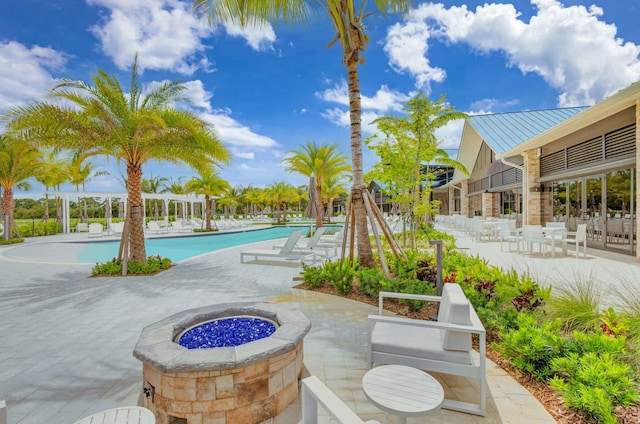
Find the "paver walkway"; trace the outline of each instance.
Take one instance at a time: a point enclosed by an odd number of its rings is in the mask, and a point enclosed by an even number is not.
[[[366,370],[366,317],[377,310],[372,306],[323,294],[294,289],[301,268],[261,263],[240,264],[239,251],[248,247],[230,248],[180,262],[172,269],[151,277],[105,278],[88,278],[91,265],[73,263],[78,250],[72,244],[31,241],[18,248],[0,246],[0,399],[6,399],[9,424],[55,424],[69,423],[103,409],[136,404],[141,390],[141,364],[131,354],[142,327],[180,311],[214,303],[265,300],[297,304],[312,322],[312,328],[304,342],[305,366],[310,374],[316,375],[364,419],[376,419],[383,423],[393,421],[365,399],[360,382]],[[430,423],[554,423],[552,419],[536,399],[499,368],[490,362],[487,372],[489,388],[488,413],[485,418],[444,410],[428,417]],[[300,406],[298,400],[270,423],[275,424],[292,424],[300,421]],[[461,395],[474,390],[464,378],[446,378],[446,388]],[[250,248],[267,248],[278,241],[254,243]],[[424,423],[424,419],[410,419],[408,423]]]

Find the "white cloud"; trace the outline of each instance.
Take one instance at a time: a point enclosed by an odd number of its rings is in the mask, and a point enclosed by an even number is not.
[[[109,14],[102,21],[91,28],[91,32],[99,39],[102,52],[113,60],[120,69],[128,69],[138,53],[140,70],[148,69],[173,71],[185,75],[192,75],[196,70],[213,71],[213,65],[206,55],[206,48],[202,40],[215,32],[205,18],[194,13],[192,3],[178,0],[86,0],[89,4],[109,9]],[[224,23],[227,35],[244,38],[252,49],[259,51],[272,50],[276,35],[271,25],[267,21],[263,25],[243,28],[233,23]]]
[[[239,152],[234,155],[238,157],[238,158],[251,160],[255,159],[255,152]]]
[[[393,111],[398,111],[402,109],[403,105],[411,96],[400,92],[391,90],[386,85],[382,85],[373,97],[369,97],[361,93],[361,105],[362,109],[375,110],[382,112]],[[344,106],[349,106],[348,89],[346,81],[342,80],[333,87],[320,92],[315,93],[316,97],[328,102],[338,103]]]
[[[203,109],[210,113],[212,109],[210,100],[213,96],[213,94],[206,90],[201,80],[192,80],[184,83],[187,89],[185,95],[187,97],[191,100],[193,106]]]
[[[443,149],[454,148],[458,148],[460,144],[463,129],[465,120],[461,119],[457,119],[459,120],[451,121],[444,126],[436,130],[434,134],[436,138],[439,142],[439,147]]]
[[[321,113],[321,116],[336,125],[342,127],[350,127],[350,114],[349,110],[340,109],[336,107],[337,108],[328,109]],[[377,131],[377,127],[371,123],[382,115],[375,112],[367,111],[363,111],[361,114],[361,125],[363,133],[372,134]]]
[[[473,102],[470,106],[470,115],[481,115],[493,113],[498,109],[506,109],[511,108],[519,104],[519,100],[515,99],[505,101],[493,98],[486,98],[488,99],[483,99]]]
[[[440,81],[441,74],[433,74],[426,57],[428,41],[433,36],[452,43],[465,43],[480,53],[501,52],[506,56],[508,66],[515,66],[524,73],[536,73],[559,92],[558,103],[561,107],[595,103],[640,79],[640,46],[616,37],[617,28],[600,20],[604,10],[596,6],[587,7],[580,5],[566,7],[556,0],[530,0],[538,11],[527,23],[520,20],[520,15],[512,4],[487,4],[477,7],[474,12],[468,10],[466,5],[447,9],[441,4],[423,4],[416,9],[403,24],[397,24],[389,30],[385,47],[390,56],[391,64],[399,71],[407,70],[416,78],[418,86],[423,86],[431,81]],[[404,42],[408,46],[405,51],[402,47]]]
[[[17,41],[12,41],[4,43],[0,42],[0,112],[11,107],[26,103],[32,100],[41,99],[54,84],[54,79],[49,72],[62,69],[66,63],[67,55],[61,52],[48,48],[37,46],[27,47]]]
[[[279,147],[278,143],[269,137],[258,134],[254,132],[248,127],[241,124],[229,116],[229,114],[218,111],[218,113],[208,113],[201,115],[204,120],[214,125],[216,133],[225,144],[238,148],[258,150],[263,151],[267,149]]]
[[[200,39],[210,35],[212,31],[205,19],[199,18],[193,12],[191,3],[177,0],[86,0],[89,4],[110,9],[110,14],[101,23],[93,26],[90,31],[100,40],[102,52],[112,58],[120,69],[128,69],[137,53],[139,57],[139,65],[141,72],[145,69],[168,70],[186,75],[190,75],[198,69],[210,70],[211,64],[204,54],[205,47]]]
[[[257,51],[262,51],[273,50],[273,44],[277,38],[272,27],[269,23],[265,22],[263,25],[252,27],[242,27],[236,23],[229,23],[223,24],[228,35],[235,37],[240,37],[245,39],[251,48]]]

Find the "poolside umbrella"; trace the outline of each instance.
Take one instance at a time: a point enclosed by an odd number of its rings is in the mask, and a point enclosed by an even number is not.
[[[117,214],[118,218],[123,218],[124,216],[124,202],[120,201],[118,203],[118,209]]]

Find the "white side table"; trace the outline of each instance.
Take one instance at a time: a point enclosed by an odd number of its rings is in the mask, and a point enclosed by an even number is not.
[[[435,378],[423,371],[411,367],[400,365],[385,365],[371,369],[364,375],[362,383],[365,396],[377,407],[387,412],[400,416],[400,423],[406,423],[406,417],[413,417],[427,415],[439,410],[444,400],[444,391],[441,385]]]
[[[134,406],[129,407],[123,407],[106,410],[92,415],[75,422],[74,424],[154,424],[156,420],[154,414],[149,410],[145,408]]]

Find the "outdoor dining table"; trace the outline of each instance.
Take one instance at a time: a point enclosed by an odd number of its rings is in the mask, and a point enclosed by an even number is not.
[[[501,222],[505,222],[505,220],[487,220],[483,221],[483,227],[489,231],[490,235],[490,240],[497,241],[498,241],[499,237],[499,233],[498,229]]]
[[[567,244],[565,240],[567,233],[567,229],[563,227],[541,227],[544,236],[551,241],[551,256],[554,257],[556,256],[555,248],[556,250],[556,241],[563,242],[561,243],[563,254],[567,255]],[[520,241],[526,242],[523,237],[523,228],[516,229],[517,244],[517,253],[520,253]]]

